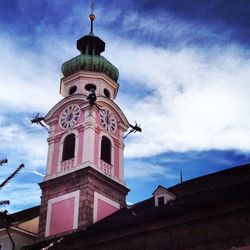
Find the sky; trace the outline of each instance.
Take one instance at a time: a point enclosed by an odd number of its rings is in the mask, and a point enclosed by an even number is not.
[[[164,0],[153,1],[146,0],[130,1],[100,0],[95,2],[95,16],[94,33],[106,42],[106,49],[103,55],[119,69],[119,93],[116,101],[131,123],[137,122],[141,125],[143,132],[129,135],[125,141],[125,180],[130,191],[127,197],[127,203],[134,203],[150,197],[158,185],[170,187],[180,182],[180,170],[184,181],[204,175],[250,162],[250,62],[250,0]],[[14,180],[0,191],[0,200],[9,199],[11,204],[3,208],[12,212],[38,205],[40,201],[40,189],[38,183],[42,182],[45,171],[47,152],[47,131],[37,125],[31,125],[30,121],[38,112],[44,116],[61,98],[59,90],[62,63],[79,54],[76,48],[76,40],[89,33],[89,25],[90,1],[82,0],[1,0],[0,6],[0,159],[7,158],[9,162],[0,168],[0,183],[19,165],[24,162],[25,167]]]

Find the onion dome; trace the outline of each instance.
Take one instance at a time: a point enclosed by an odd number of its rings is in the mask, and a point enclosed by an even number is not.
[[[77,41],[77,48],[81,53],[81,54],[62,64],[62,71],[63,77],[69,76],[81,70],[100,72],[104,73],[109,76],[112,80],[116,81],[118,80],[119,72],[117,68],[112,64],[104,57],[100,55],[105,49],[105,42],[98,37],[94,35],[93,30],[93,23],[95,16],[92,12],[89,16],[91,23],[91,29],[89,35],[84,36]]]

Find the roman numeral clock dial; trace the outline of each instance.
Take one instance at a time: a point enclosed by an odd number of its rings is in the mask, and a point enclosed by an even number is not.
[[[60,120],[60,125],[62,129],[67,129],[65,130],[72,128],[77,122],[79,118],[80,114],[80,107],[77,105],[69,105],[69,106],[65,108],[63,112],[61,113]]]
[[[100,117],[103,128],[110,133],[114,133],[116,129],[117,125],[116,120],[114,116],[109,110],[105,109],[101,109],[100,113]]]

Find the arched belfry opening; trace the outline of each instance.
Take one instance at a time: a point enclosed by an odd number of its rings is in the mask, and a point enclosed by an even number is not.
[[[111,143],[110,139],[105,136],[103,136],[101,142],[101,159],[106,162],[106,163],[111,164]]]
[[[62,161],[68,160],[75,157],[75,134],[72,133],[72,134],[67,135],[64,140],[63,144],[63,148]]]

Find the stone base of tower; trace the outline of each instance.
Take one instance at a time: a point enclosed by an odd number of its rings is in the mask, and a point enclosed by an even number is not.
[[[40,239],[48,236],[52,236],[60,233],[69,232],[73,230],[83,228],[101,219],[122,207],[126,206],[125,198],[129,190],[124,186],[112,180],[96,170],[90,167],[87,167],[71,173],[40,183],[40,188],[42,189],[41,206],[38,236]]]

